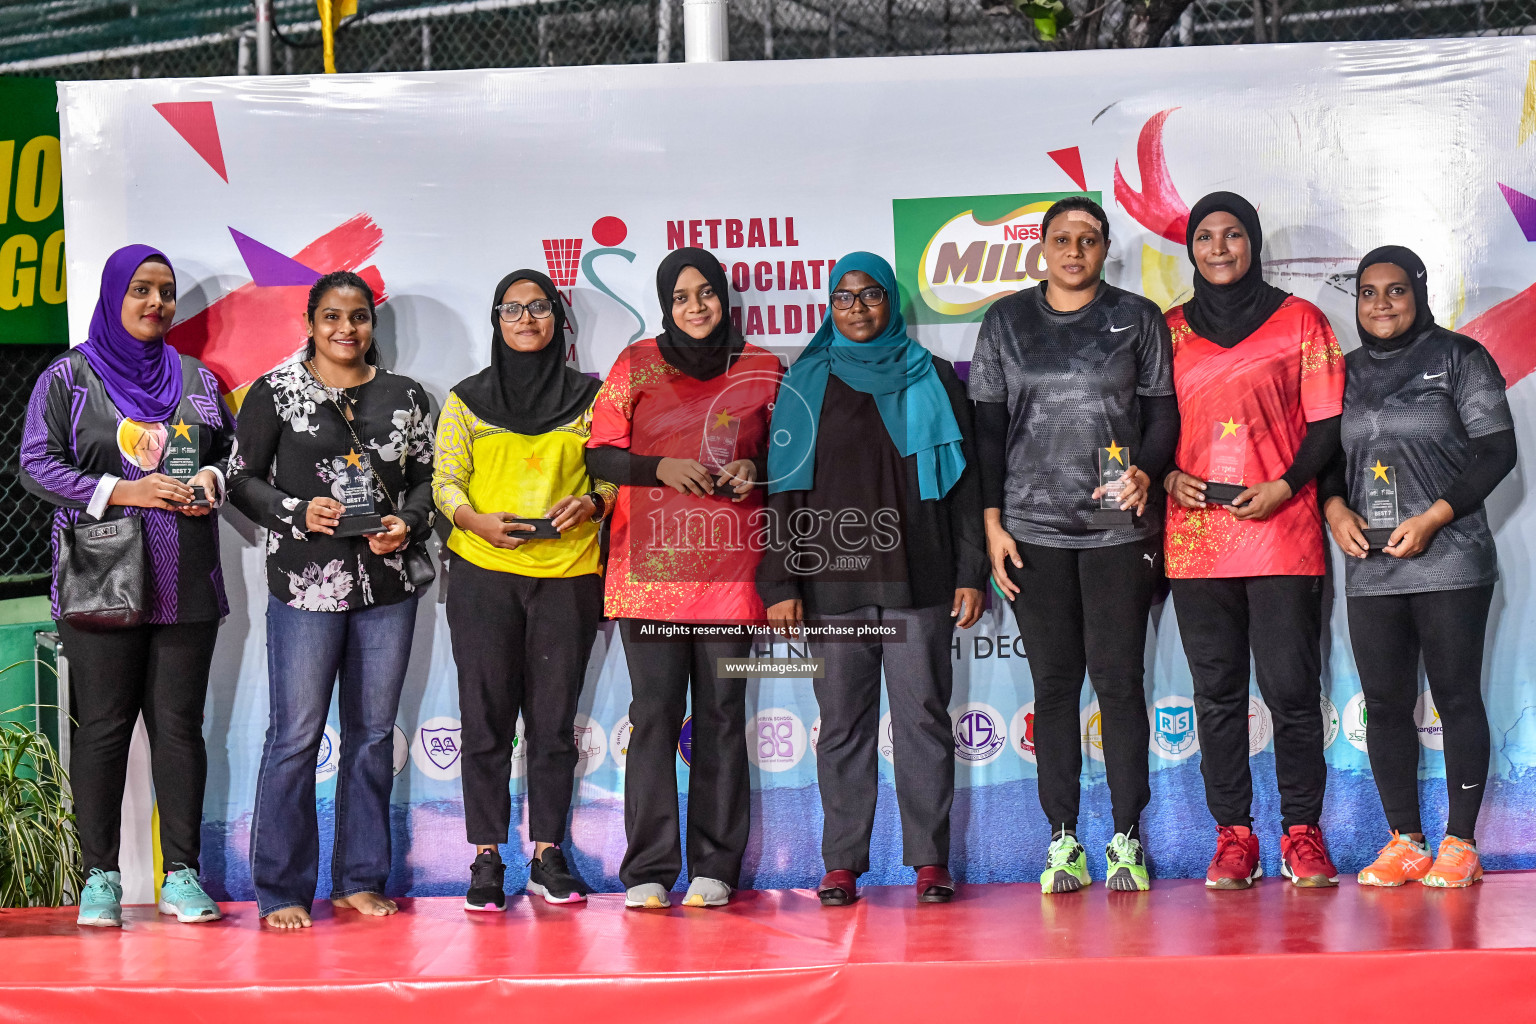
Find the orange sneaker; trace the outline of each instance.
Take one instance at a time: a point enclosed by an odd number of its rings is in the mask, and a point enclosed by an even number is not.
[[[1449,835],[1442,840],[1432,868],[1420,881],[1427,886],[1460,888],[1469,886],[1481,880],[1483,872],[1479,856],[1474,844]]]
[[[1389,887],[1400,886],[1409,881],[1422,880],[1431,869],[1432,860],[1424,844],[1394,831],[1392,840],[1380,851],[1376,860],[1357,875],[1357,882],[1362,885]]]

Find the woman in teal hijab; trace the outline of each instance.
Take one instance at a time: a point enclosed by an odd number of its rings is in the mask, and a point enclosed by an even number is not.
[[[921,902],[948,902],[955,888],[947,869],[954,747],[948,707],[952,689],[951,642],[954,629],[971,627],[978,618],[988,567],[969,401],[953,367],[907,337],[895,276],[886,260],[858,251],[837,262],[829,278],[830,314],[786,376],[774,408],[768,466],[768,541],[757,579],[771,627],[789,637],[804,632],[814,657],[824,659],[825,675],[814,683],[821,716],[817,763],[824,818],[822,853],[827,873],[817,890],[824,906],[846,905],[857,897],[857,875],[867,871],[876,797],[882,667],[889,692],[897,794],[902,820],[904,863],[917,869],[916,897]],[[850,641],[851,627],[829,644],[825,627],[848,627],[874,623],[883,628]]]

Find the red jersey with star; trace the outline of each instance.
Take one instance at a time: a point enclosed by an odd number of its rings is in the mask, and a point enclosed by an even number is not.
[[[1342,351],[1323,313],[1314,305],[1293,295],[1253,334],[1228,350],[1193,332],[1179,306],[1166,314],[1173,345],[1173,377],[1181,418],[1181,432],[1176,463],[1181,470],[1203,479],[1252,485],[1279,479],[1293,464],[1309,423],[1341,414],[1345,372]],[[1237,521],[1225,507],[1186,509],[1169,498],[1165,545],[1167,575],[1172,578],[1221,578],[1275,575],[1323,575],[1325,561],[1322,525],[1314,482],[1309,482],[1265,521]]]
[[[658,482],[653,486],[622,486],[611,519],[610,553],[605,576],[605,613],[611,618],[626,617],[684,622],[761,622],[765,611],[754,580],[761,553],[763,490],[761,483],[738,503],[728,488],[712,496],[683,495]],[[625,447],[635,454],[697,460],[717,476],[721,465],[742,459],[766,460],[770,411],[784,370],[776,356],[748,342],[726,373],[702,382],[666,363],[653,339],[642,339],[621,352],[595,401],[589,446]]]

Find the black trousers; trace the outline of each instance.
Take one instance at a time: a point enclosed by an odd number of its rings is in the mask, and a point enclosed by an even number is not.
[[[679,736],[692,697],[691,764],[688,799],[688,878],[708,877],[737,888],[750,825],[745,681],[716,678],[716,658],[744,658],[750,653],[751,639],[703,642],[688,639],[646,640],[636,632],[648,620],[620,619],[633,696],[629,712],[632,728],[626,762],[624,808],[627,845],[619,875],[626,888],[654,882],[671,889],[682,867],[676,759]]]
[[[148,626],[104,632],[84,632],[61,622],[58,628],[70,670],[71,712],[78,724],[73,733],[69,771],[84,869],[119,870],[121,811],[132,731],[142,711],[151,747],[151,768],[159,813],[161,850],[167,871],[179,864],[199,870],[200,830],[208,763],[202,728],[211,662],[219,623],[215,621]]]
[[[1481,691],[1484,640],[1493,586],[1488,586],[1405,595],[1347,598],[1347,605],[1352,645],[1366,703],[1367,748],[1372,769],[1390,828],[1403,833],[1422,833],[1418,794],[1419,741],[1414,712],[1419,690],[1418,671],[1421,652],[1431,695],[1441,720],[1448,795],[1447,834],[1472,841],[1487,779],[1490,759],[1489,726]]]
[[[1106,775],[1110,790],[1115,831],[1133,836],[1150,797],[1148,748],[1150,736],[1144,682],[1147,618],[1163,572],[1160,536],[1108,547],[1074,550],[1018,543],[1023,568],[1008,567],[1010,578],[1022,591],[1013,608],[1028,660],[1035,693],[1034,731],[1039,797],[1052,831],[1076,830],[1080,801],[1081,746],[1080,703],[1085,671],[1099,701]]]
[[[519,712],[524,718],[528,788],[529,842],[562,842],[572,799],[578,754],[573,730],[578,701],[601,614],[603,590],[602,578],[594,573],[570,578],[538,578],[482,568],[462,558],[452,559],[446,609],[457,668],[462,734],[461,762],[467,839],[475,845],[497,845],[509,841],[511,759]]]
[[[816,757],[819,788],[824,814],[822,854],[826,870],[848,869],[859,875],[869,870],[869,849],[875,816],[878,785],[878,754],[882,666],[890,700],[896,792],[903,832],[903,862],[910,866],[947,865],[950,851],[950,817],[954,788],[954,735],[948,708],[952,692],[951,639],[955,628],[948,604],[921,609],[885,609],[869,606],[841,614],[815,616],[820,622],[854,621],[904,622],[905,641],[811,642],[813,656],[824,659],[825,676],[813,683],[822,719]]]
[[[1170,582],[1179,628],[1193,678],[1197,724],[1208,807],[1219,825],[1251,825],[1252,781],[1249,766],[1248,709],[1251,652],[1259,689],[1273,719],[1277,777],[1284,828],[1319,823],[1326,784],[1321,707],[1320,649],[1322,576],[1262,576],[1208,579],[1175,579]]]

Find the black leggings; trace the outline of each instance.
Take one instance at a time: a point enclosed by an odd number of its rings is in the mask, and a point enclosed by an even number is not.
[[[199,867],[200,830],[208,761],[202,728],[211,662],[219,623],[206,622],[143,626],[103,632],[85,632],[60,622],[58,629],[69,665],[72,714],[78,723],[73,733],[69,771],[84,869],[118,870],[122,804],[132,732],[142,711],[149,739],[152,775],[159,812],[161,849],[167,872],[180,863],[196,871]]]
[[[1489,726],[1481,692],[1483,649],[1493,585],[1477,587],[1416,594],[1347,598],[1347,607],[1352,645],[1366,703],[1367,751],[1389,826],[1402,833],[1422,833],[1418,793],[1419,741],[1414,712],[1419,691],[1418,672],[1421,651],[1429,688],[1442,725],[1446,782],[1449,791],[1447,833],[1472,842],[1491,760]]]
[[[1279,575],[1230,578],[1173,579],[1170,583],[1181,638],[1192,672],[1202,771],[1209,808],[1218,825],[1251,826],[1252,781],[1250,772],[1248,724],[1250,653],[1260,692],[1273,717],[1276,767],[1283,826],[1316,825],[1320,821],[1327,778],[1321,709],[1320,638],[1323,576]]]
[[[1018,542],[1023,568],[1007,566],[1010,578],[1022,591],[1013,607],[1029,663],[1035,693],[1034,730],[1040,802],[1053,831],[1076,829],[1080,798],[1081,746],[1079,713],[1085,670],[1099,700],[1104,757],[1116,832],[1132,835],[1150,798],[1148,750],[1150,729],[1143,683],[1147,618],[1163,570],[1160,536],[1109,547],[1065,550]]]

